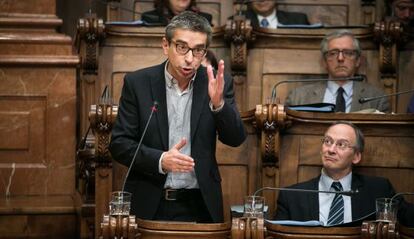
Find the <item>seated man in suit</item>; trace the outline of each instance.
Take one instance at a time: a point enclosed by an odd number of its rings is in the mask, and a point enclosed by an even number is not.
[[[332,81],[324,82],[320,82],[313,84],[308,84],[298,88],[293,89],[289,94],[285,102],[286,105],[297,105],[319,103],[332,103],[336,105],[336,112],[351,112],[369,108],[376,109],[382,112],[389,112],[389,103],[387,98],[382,98],[360,104],[359,99],[363,97],[371,97],[384,95],[385,93],[377,88],[367,83],[347,80],[334,80],[355,76],[360,65],[361,48],[359,42],[349,30],[338,30],[329,34],[322,40],[321,45],[322,64],[327,71],[329,79],[333,79]]]
[[[322,148],[320,153],[322,162],[322,166],[321,175],[308,181],[291,186],[290,188],[318,190],[325,191],[359,191],[354,196],[344,196],[340,194],[326,193],[313,193],[284,191],[280,191],[277,203],[276,220],[295,220],[300,221],[317,220],[321,222],[325,225],[332,225],[346,223],[368,215],[376,211],[375,202],[376,198],[390,198],[396,193],[388,179],[361,175],[353,172],[353,165],[358,164],[361,160],[362,155],[364,148],[364,137],[359,128],[349,122],[343,121],[339,121],[330,126],[327,130],[322,140]],[[399,212],[399,218],[400,222],[406,225],[412,224],[407,211],[401,209]],[[401,199],[402,208],[407,208],[407,203]],[[413,211],[411,207],[411,216],[414,217]]]
[[[309,25],[308,19],[306,14],[294,12],[289,12],[278,10],[276,10],[276,0],[263,0],[261,1],[256,1],[249,3],[247,12],[246,13],[246,17],[251,20],[252,27],[277,28],[278,25],[291,25],[296,24]]]
[[[166,26],[171,20],[175,16],[185,11],[193,11],[206,18],[212,26],[212,15],[200,11],[196,6],[196,0],[156,0],[154,3],[154,10],[149,11],[143,13],[141,19],[147,23],[157,25],[162,25]]]

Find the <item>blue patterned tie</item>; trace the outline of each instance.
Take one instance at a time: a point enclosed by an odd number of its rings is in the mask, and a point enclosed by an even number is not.
[[[340,194],[335,194],[335,196],[333,200],[330,208],[328,220],[327,225],[331,225],[340,224],[344,222],[344,203],[343,196]],[[335,191],[341,191],[343,190],[342,186],[340,182],[333,182],[331,187],[335,189]]]
[[[269,23],[267,19],[265,18],[263,18],[260,23],[260,26],[264,28],[267,28],[269,25]]]

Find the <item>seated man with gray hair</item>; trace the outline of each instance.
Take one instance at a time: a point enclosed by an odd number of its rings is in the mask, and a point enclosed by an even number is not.
[[[287,106],[320,103],[331,103],[336,105],[335,112],[350,112],[359,111],[365,109],[375,109],[382,112],[389,112],[389,103],[387,98],[382,98],[368,102],[360,103],[359,99],[367,97],[374,97],[386,94],[381,90],[366,82],[360,82],[347,80],[347,78],[355,76],[360,66],[361,60],[361,49],[359,41],[354,37],[353,33],[347,30],[339,30],[330,33],[322,40],[320,49],[322,58],[322,65],[326,70],[330,81],[320,82],[313,84],[308,84],[298,88],[294,89],[289,93],[285,103]]]

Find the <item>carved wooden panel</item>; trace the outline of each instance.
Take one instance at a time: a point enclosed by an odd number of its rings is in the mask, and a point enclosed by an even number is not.
[[[6,238],[76,238],[76,212],[72,196],[75,190],[76,106],[76,65],[80,60],[73,53],[71,38],[56,32],[56,28],[63,22],[55,16],[56,7],[55,0],[36,0],[18,1],[2,0],[0,4],[0,145],[0,186],[0,236]]]
[[[55,14],[56,10],[56,5],[55,0],[27,0],[23,1],[5,0],[0,0],[0,13],[7,13],[30,14],[51,14],[51,15]]]

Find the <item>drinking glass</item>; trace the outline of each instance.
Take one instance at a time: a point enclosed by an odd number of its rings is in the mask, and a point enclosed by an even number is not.
[[[116,191],[111,193],[111,200],[109,204],[109,214],[112,216],[116,216],[120,215],[124,216],[128,216],[130,212],[131,198],[131,193],[123,191]]]
[[[244,199],[244,216],[251,217],[258,217],[263,218],[265,201],[264,197],[258,196],[246,196]]]
[[[376,217],[377,221],[390,222],[396,222],[397,220],[398,201],[396,200],[392,200],[389,198],[379,198],[377,199],[376,200]]]

